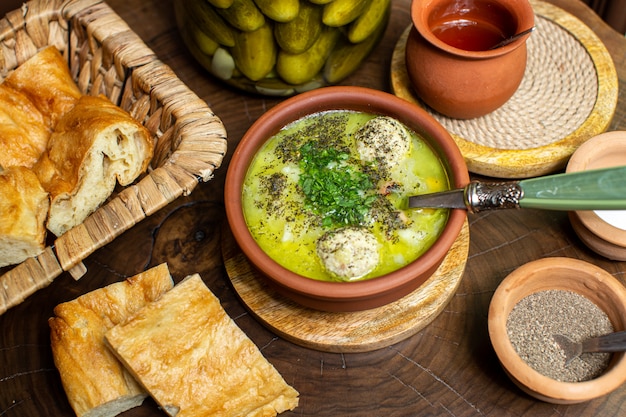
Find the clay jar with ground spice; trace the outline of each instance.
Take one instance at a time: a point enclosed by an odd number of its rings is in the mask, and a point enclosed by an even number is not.
[[[451,118],[470,119],[488,114],[503,105],[517,90],[523,78],[526,66],[527,54],[526,42],[530,34],[523,36],[506,46],[490,49],[500,41],[534,26],[534,12],[528,0],[425,0],[412,2],[411,10],[412,26],[406,45],[406,67],[412,86],[423,101],[435,110]]]
[[[606,395],[626,382],[626,357],[622,352],[612,354],[605,369],[595,378],[580,382],[564,382],[547,376],[534,369],[519,355],[512,342],[508,332],[507,323],[513,309],[528,296],[555,290],[562,290],[575,293],[586,298],[606,314],[614,331],[626,330],[626,288],[608,272],[585,261],[567,258],[556,257],[542,259],[525,264],[508,275],[497,288],[491,301],[488,318],[489,335],[496,354],[504,370],[515,384],[526,393],[542,401],[559,404],[569,404],[582,402]],[[544,317],[543,320],[549,321],[552,317]]]

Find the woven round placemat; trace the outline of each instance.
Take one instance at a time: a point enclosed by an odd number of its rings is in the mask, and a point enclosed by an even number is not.
[[[398,96],[422,106],[451,133],[466,159],[470,171],[484,175],[509,178],[519,178],[543,175],[563,168],[574,150],[586,140],[606,130],[614,113],[617,102],[618,79],[612,60],[603,44],[589,28],[577,19],[561,9],[545,2],[532,2],[536,15],[536,30],[528,40],[528,60],[524,78],[519,88],[510,100],[497,110],[485,116],[468,120],[453,119],[437,113],[422,102],[412,89],[406,72],[404,52],[410,26],[397,43],[392,61],[391,79],[393,92]]]

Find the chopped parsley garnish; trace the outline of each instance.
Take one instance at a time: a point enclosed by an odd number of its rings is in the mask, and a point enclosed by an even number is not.
[[[369,176],[348,164],[349,154],[345,151],[330,147],[321,146],[315,141],[310,141],[301,146],[299,164],[301,171],[299,183],[306,198],[307,207],[323,218],[323,226],[328,227],[336,225],[359,225],[363,223],[377,195],[372,193],[373,183]]]

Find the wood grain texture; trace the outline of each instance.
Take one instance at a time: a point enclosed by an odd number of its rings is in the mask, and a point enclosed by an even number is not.
[[[174,276],[177,281],[187,274],[198,272],[229,313],[291,385],[301,393],[300,406],[284,416],[349,417],[403,417],[407,416],[506,417],[621,416],[626,413],[626,387],[621,387],[610,395],[587,403],[569,406],[557,406],[536,401],[520,391],[500,368],[487,334],[487,312],[491,297],[500,281],[509,273],[524,263],[547,256],[564,256],[587,260],[605,269],[626,284],[626,263],[609,261],[595,254],[580,241],[572,229],[566,213],[529,210],[490,212],[469,216],[470,246],[465,273],[453,298],[435,320],[411,337],[388,347],[365,353],[340,353],[322,352],[299,346],[273,333],[249,314],[230,284],[221,256],[221,228],[225,221],[223,206],[223,184],[230,153],[252,122],[281,100],[241,94],[215,81],[187,53],[175,27],[171,2],[108,0],[109,4],[180,78],[224,120],[229,138],[229,153],[211,181],[197,186],[193,192],[164,207],[85,259],[88,273],[78,282],[65,273],[22,303],[0,316],[0,416],[7,417],[72,415],[51,358],[47,320],[56,304],[132,275],[165,259],[176,272]],[[380,45],[359,71],[342,83],[389,91],[391,54],[398,39],[409,23],[409,0],[393,1],[391,22]],[[555,4],[582,19],[603,41],[613,58],[620,83],[618,105],[609,130],[626,130],[626,39],[610,28],[578,0],[550,0]],[[149,399],[143,406],[127,412],[124,417],[155,417],[164,415]]]
[[[413,292],[392,303],[376,308],[363,311],[344,313],[334,313],[319,311],[304,307],[278,294],[263,282],[264,278],[248,261],[238,247],[231,233],[223,233],[222,244],[224,261],[227,273],[239,298],[253,316],[271,330],[286,339],[301,346],[327,352],[346,353],[368,352],[386,347],[401,341],[417,333],[434,320],[445,308],[457,290],[464,272],[469,248],[469,228],[466,221],[458,237],[440,266],[428,280]]]

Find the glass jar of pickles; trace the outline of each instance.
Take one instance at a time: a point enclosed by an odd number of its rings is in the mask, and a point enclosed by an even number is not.
[[[389,20],[391,0],[174,0],[177,24],[185,44],[197,61],[213,75],[228,84],[245,91],[269,96],[286,96],[328,85],[336,84],[356,70],[381,39]]]

